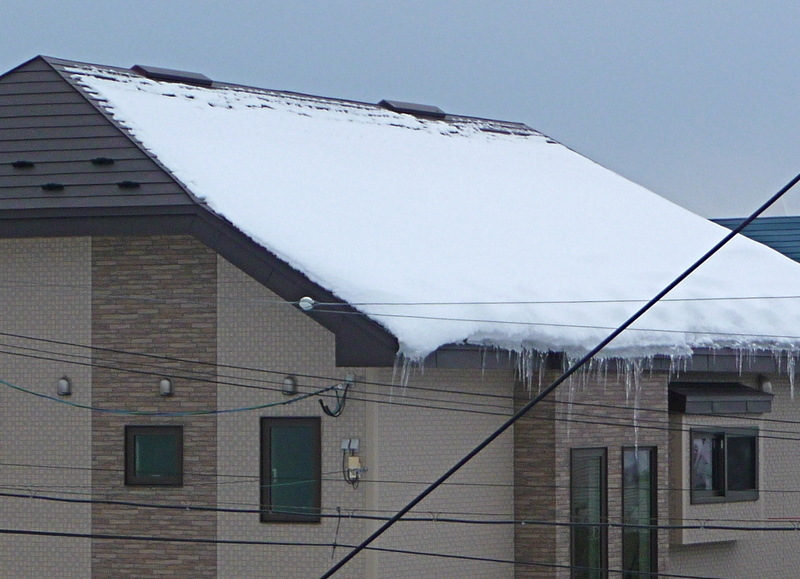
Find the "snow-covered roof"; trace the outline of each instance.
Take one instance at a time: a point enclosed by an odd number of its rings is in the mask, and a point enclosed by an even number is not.
[[[225,85],[202,87],[157,81],[123,71],[76,65],[69,70],[77,84],[89,92],[199,199],[261,245],[389,330],[398,340],[404,355],[418,359],[446,344],[467,343],[515,350],[564,351],[573,356],[586,352],[725,235],[727,230],[679,207],[523,125],[460,117],[429,119],[397,113],[375,105]],[[800,298],[800,265],[758,243],[739,236],[603,352],[605,356],[686,355],[694,346],[796,350],[800,345]]]

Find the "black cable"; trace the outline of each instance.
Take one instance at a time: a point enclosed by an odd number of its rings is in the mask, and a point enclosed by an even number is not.
[[[427,391],[450,395],[474,396],[484,398],[495,398],[507,400],[523,400],[519,395],[504,395],[408,385],[401,386],[387,383],[367,381],[362,379],[359,384],[379,386],[394,389]],[[142,363],[135,363],[136,366],[151,367],[155,368],[154,372],[139,371],[117,366],[108,366],[95,362],[87,363],[46,356],[37,356],[15,352],[0,350],[0,353],[49,361],[58,361],[77,365],[93,367],[151,375],[160,375],[164,374],[164,368]],[[214,383],[218,385],[231,386],[269,391],[279,391],[283,389],[257,386],[250,384],[234,382],[225,382],[216,378],[209,379],[203,377],[211,375],[194,371],[190,375],[184,374],[177,374],[170,370],[177,378]],[[411,399],[492,408],[506,408],[506,406],[482,403],[419,397],[415,397],[403,393],[396,396],[402,399]],[[554,404],[561,404],[602,407],[607,408],[634,409],[651,412],[670,412],[665,409],[655,409],[644,407],[628,406],[554,400]],[[6,344],[7,347],[58,355],[59,353],[35,348]],[[800,421],[782,420],[760,417],[752,419],[767,422],[772,421],[790,424],[800,424]],[[255,382],[280,385],[282,388],[282,381],[256,379]],[[314,379],[339,380],[341,378],[315,376]],[[373,395],[394,397],[394,394],[385,394],[374,392]],[[91,357],[70,354],[62,354],[87,359]],[[615,385],[621,385],[618,378]]]
[[[196,538],[109,534],[105,533],[81,533],[12,529],[1,528],[0,534],[103,540],[157,542],[226,545],[284,546],[295,547],[314,547],[329,548],[334,547],[334,543],[314,542],[284,541],[207,539]],[[621,573],[622,571],[609,568],[600,569],[568,565],[562,565],[521,560],[517,561],[504,559],[429,552],[381,547],[368,547],[370,551],[480,562],[553,568],[584,570],[600,570],[612,573]],[[676,579],[726,579],[718,577],[658,573],[658,576]],[[635,572],[625,571],[625,573],[639,573],[644,576],[653,575],[648,572]],[[339,547],[355,548],[354,545],[344,544],[338,544]]]
[[[372,551],[433,557],[480,562],[539,567],[554,569],[560,569],[584,571],[590,572],[597,571],[604,574],[609,573],[619,574],[620,576],[633,574],[645,577],[660,577],[676,579],[725,579],[719,577],[701,576],[678,574],[673,574],[661,572],[654,573],[649,571],[630,571],[605,567],[601,568],[549,563],[545,563],[522,560],[513,560],[485,557],[435,553],[393,548],[379,547],[365,547],[366,550]]]
[[[126,362],[126,366],[109,366],[95,362],[78,362],[50,356],[37,356],[3,350],[0,353],[49,361],[55,361],[84,366],[95,367],[119,371],[158,376],[163,375],[165,371],[164,367],[143,363]],[[496,394],[458,390],[448,390],[439,388],[369,381],[361,379],[360,384],[401,390],[402,394],[397,395],[406,398],[411,398],[403,392],[410,390],[427,391],[453,395],[473,396],[483,398],[513,399],[520,400],[521,396]],[[234,382],[225,382],[212,374],[191,370],[180,370],[191,374],[178,374],[176,378],[214,383],[221,385],[280,392],[282,388],[261,387],[250,384]],[[277,371],[196,361],[167,357],[166,360],[185,363],[276,374],[291,374],[315,380],[341,380],[341,377],[296,374],[291,371]],[[0,344],[0,346],[50,354],[57,356],[69,356],[92,360],[92,357],[51,351],[11,344]],[[158,357],[154,355],[118,350],[116,352],[131,356]],[[251,381],[282,386],[282,381],[259,379],[248,379]],[[15,338],[37,341],[54,342],[51,340],[11,334]],[[463,405],[484,406],[493,406],[484,404],[455,401],[436,400],[443,402],[452,402]],[[66,342],[56,342],[61,344],[81,348],[98,349],[95,347]],[[154,368],[153,372],[129,369],[131,365]],[[221,377],[239,379],[233,376],[221,375]],[[560,404],[567,404],[567,401],[553,401]],[[108,363],[120,364],[112,360]],[[1,332],[0,335],[10,335]],[[169,369],[173,374],[175,369]],[[589,404],[575,402],[574,404]],[[619,378],[615,381],[619,385]],[[384,395],[380,393],[373,393],[377,395]],[[432,399],[418,398],[426,400]]]
[[[483,305],[554,305],[605,304],[644,304],[648,299],[621,298],[617,299],[544,300],[520,300],[476,301],[388,302],[314,302],[314,306],[347,308],[360,306],[411,307]],[[800,299],[800,295],[767,295],[765,296],[721,296],[682,298],[664,298],[661,302],[673,302],[686,303],[710,301],[790,300]],[[65,284],[29,283],[13,281],[4,281],[0,283],[0,288],[50,288],[61,291],[67,290],[86,291],[91,290],[91,284]],[[144,296],[132,295],[127,291],[105,289],[105,293],[112,296],[120,296],[127,300],[169,303],[177,302],[187,303],[184,297],[173,298],[161,296]],[[297,306],[299,302],[280,299],[226,297],[217,295],[217,301],[233,303],[254,303],[279,306]],[[236,282],[218,282],[221,286],[244,285]],[[197,303],[198,299],[188,302]]]
[[[393,517],[363,541],[323,575],[320,579],[329,578],[373,541],[391,527],[404,515],[431,493],[504,432],[549,394],[592,359],[604,348],[633,324],[665,296],[721,249],[743,229],[798,182],[800,181],[800,174],[798,174],[778,192],[715,245],[642,307],[574,364],[549,386],[514,415],[438,479],[404,507]]]
[[[404,314],[369,313],[369,317],[414,319],[470,323],[503,324],[519,326],[526,326],[604,330],[614,330],[614,326],[605,326],[585,324],[571,324],[551,322],[528,322],[516,320],[496,320],[469,318],[458,318]],[[692,330],[684,329],[674,329],[639,327],[632,328],[628,327],[626,331],[657,333],[706,335],[726,337],[784,339],[800,339],[800,335],[758,334],[750,333],[722,332],[696,329]],[[360,312],[336,311],[320,309],[321,313],[337,313],[341,315],[361,316],[366,315]]]
[[[215,512],[234,514],[260,514],[261,508],[242,508],[216,507],[199,505],[151,503],[136,501],[70,498],[19,493],[0,492],[0,497],[72,504],[85,504],[182,511]],[[714,519],[749,523],[745,525],[726,525],[704,522],[696,524],[635,524],[609,521],[602,523],[591,523],[591,527],[620,528],[632,528],[661,531],[674,530],[717,530],[748,532],[780,532],[800,530],[800,520],[790,524],[774,525],[753,525],[754,520],[730,519]],[[473,519],[458,517],[446,512],[438,512],[428,516],[417,515],[401,519],[403,523],[463,524],[487,526],[508,525],[562,527],[584,527],[588,525],[582,522],[541,520],[524,518],[516,519],[497,519],[493,518]],[[387,515],[342,514],[341,507],[336,507],[336,513],[319,513],[318,517],[327,518],[378,521],[386,521],[391,518]],[[496,515],[486,514],[485,517],[491,517]]]

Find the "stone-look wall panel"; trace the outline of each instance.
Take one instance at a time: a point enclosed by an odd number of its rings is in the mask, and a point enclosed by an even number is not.
[[[609,523],[622,523],[622,449],[626,446],[652,446],[657,448],[658,520],[661,524],[668,519],[668,494],[665,489],[668,481],[668,452],[667,373],[651,373],[646,370],[640,374],[637,387],[636,373],[594,372],[576,376],[556,390],[555,434],[556,444],[555,468],[556,504],[556,522],[568,523],[570,510],[570,450],[582,448],[607,448],[607,499]],[[622,569],[622,531],[618,526],[608,529],[608,569],[617,570]],[[566,525],[556,527],[556,558],[558,565],[570,565],[570,528]],[[660,532],[658,538],[659,571],[668,573],[668,537],[666,532]],[[567,567],[559,567],[554,575],[559,579],[567,579],[571,575]]]
[[[703,524],[707,522],[737,526],[743,521],[770,527],[794,525],[800,511],[800,495],[797,491],[800,478],[800,462],[797,457],[800,443],[800,404],[786,376],[769,376],[774,396],[771,413],[748,417],[682,417],[685,429],[695,426],[758,426],[760,435],[759,454],[759,499],[753,502],[690,505],[688,491],[680,503],[676,496],[676,513],[682,508],[686,524]],[[670,573],[741,579],[759,577],[774,579],[794,579],[800,576],[800,532],[743,531],[723,531],[706,529],[687,531],[682,539],[687,545],[673,544],[670,548]],[[675,477],[685,489],[688,483],[689,448],[688,433],[677,432],[675,438],[682,438],[676,443],[681,451],[680,459],[675,456],[672,463],[680,475]],[[756,375],[744,373],[726,378],[754,387],[759,383]]]
[[[369,370],[368,438],[367,472],[363,485],[368,491],[367,509],[380,515],[391,516],[470,451],[512,414],[514,377],[512,371],[482,370],[412,369],[406,388],[399,383],[404,372],[390,369]],[[411,512],[408,516],[425,518],[419,522],[399,522],[376,541],[375,546],[423,552],[482,557],[514,561],[514,529],[512,525],[449,523],[436,520],[446,516],[474,520],[510,520],[514,517],[513,468],[513,432],[508,431],[498,438]],[[438,579],[491,578],[512,578],[514,573],[514,564],[470,561],[370,551],[365,556],[368,565],[366,577],[370,579],[433,577]],[[381,523],[371,522],[368,530],[374,530]]]
[[[530,521],[555,521],[557,517],[555,498],[555,457],[556,449],[554,416],[556,405],[550,399],[543,399],[514,425],[514,474],[516,519]],[[546,566],[555,564],[556,530],[553,525],[515,525],[515,546],[516,560],[522,562],[516,566],[515,579],[552,579],[555,575],[555,568]],[[526,384],[518,383],[515,392],[515,406],[517,410],[529,402],[535,391],[531,391]],[[542,563],[542,566],[524,564],[524,562]]]
[[[260,522],[258,513],[219,513],[217,526],[219,539],[291,543],[319,543],[323,546],[259,545],[218,545],[219,577],[279,577],[283,579],[319,577],[346,551],[339,547],[332,558],[332,543],[353,544],[364,538],[365,528],[363,520],[348,518],[350,514],[363,514],[366,485],[354,489],[342,479],[342,438],[360,438],[362,457],[372,443],[365,431],[364,384],[358,384],[350,393],[345,410],[339,418],[331,418],[322,413],[317,395],[296,401],[280,393],[283,378],[288,375],[297,376],[299,393],[305,394],[341,383],[349,371],[364,377],[364,369],[337,368],[335,364],[335,342],[333,334],[220,257],[219,262],[219,316],[218,333],[220,373],[224,375],[218,394],[219,408],[224,409],[280,404],[251,411],[221,414],[217,417],[219,480],[219,506],[257,510],[259,506],[260,419],[264,416],[321,417],[321,453],[323,478],[321,503],[324,516],[319,523]],[[364,557],[359,557],[338,573],[337,578],[364,578]],[[337,404],[329,392],[324,399],[331,409]]]
[[[73,395],[66,400],[79,404],[91,403],[91,370],[85,362],[91,340],[90,313],[91,272],[90,267],[91,240],[87,237],[68,239],[0,239],[0,300],[4,307],[0,319],[0,350],[0,381],[48,396],[56,396],[56,381],[65,374],[73,381]],[[91,510],[89,505],[61,503],[29,497],[89,497],[91,481],[91,413],[0,385],[0,478],[4,492],[23,494],[25,498],[0,498],[0,528],[87,534],[91,533]],[[0,576],[27,579],[84,578],[90,574],[90,539],[15,535],[5,534],[0,537]],[[56,340],[59,344],[29,338]]]
[[[102,408],[135,411],[181,412],[216,410],[216,255],[191,237],[151,237],[94,238],[92,256],[92,325],[94,352],[93,405]],[[168,505],[216,507],[217,422],[213,416],[133,416],[97,412],[93,420],[93,465],[92,490],[94,499]],[[216,550],[213,544],[96,539],[92,545],[92,573],[95,578],[150,577],[216,577]],[[124,482],[124,426],[152,424],[184,425],[184,478],[182,487],[126,486]],[[114,535],[137,535],[212,540],[216,537],[216,512],[119,506],[97,502],[92,507],[93,532]],[[158,396],[158,381],[164,376],[172,378],[175,394],[171,397]]]

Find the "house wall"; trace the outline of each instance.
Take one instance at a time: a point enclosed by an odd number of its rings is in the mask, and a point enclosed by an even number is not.
[[[0,318],[0,381],[0,469],[0,492],[25,495],[21,498],[0,497],[0,528],[88,535],[91,531],[91,509],[89,505],[41,500],[50,497],[88,499],[91,495],[91,414],[87,411],[11,389],[12,385],[46,396],[56,396],[56,381],[65,374],[73,381],[73,395],[65,400],[78,404],[91,404],[92,372],[86,362],[89,351],[71,344],[90,345],[91,329],[89,322],[91,279],[89,238],[66,239],[0,239],[0,294],[4,309]],[[90,539],[4,534],[0,536],[0,576],[20,578],[82,578],[90,575]],[[33,337],[57,341],[43,342]]]
[[[667,375],[630,368],[626,371],[590,372],[576,375],[555,391],[555,473],[556,523],[570,523],[570,453],[572,449],[587,448],[605,448],[607,452],[607,509],[609,522],[617,525],[622,522],[622,448],[634,446],[649,446],[657,448],[658,519],[660,523],[667,520],[669,496],[664,490],[668,476],[668,456]],[[555,526],[556,559],[559,566],[549,571],[546,566],[539,569],[540,576],[567,579],[570,575],[570,527],[566,525]],[[622,528],[612,526],[608,530],[608,568],[617,571],[622,568]],[[660,532],[658,538],[659,571],[667,571],[669,550],[667,533]]]
[[[285,543],[281,545],[258,544],[244,545],[219,544],[217,548],[218,577],[249,577],[263,574],[284,579],[315,577],[323,574],[345,550],[338,548],[333,559],[331,543],[352,544],[364,537],[363,520],[336,517],[338,508],[343,515],[364,513],[366,487],[354,489],[343,480],[341,472],[341,439],[360,438],[362,446],[371,444],[365,434],[365,403],[352,395],[339,419],[324,416],[316,395],[299,401],[279,393],[283,378],[289,374],[297,377],[301,395],[342,382],[349,371],[364,376],[364,370],[335,367],[334,335],[220,257],[218,263],[218,360],[220,365],[219,409],[228,409],[277,404],[281,405],[249,411],[219,414],[216,420],[220,452],[218,457],[219,505],[224,508],[245,509],[252,512],[219,513],[217,521],[217,537],[223,540]],[[322,520],[318,523],[259,522],[259,425],[261,416],[322,417]],[[364,561],[360,557],[336,575],[343,578],[363,576]],[[335,408],[333,397],[326,394],[325,402]],[[299,543],[321,544],[292,546]]]
[[[513,411],[513,375],[512,371],[482,370],[412,369],[406,387],[401,386],[403,369],[371,369],[367,373],[369,383],[359,395],[367,398],[366,472],[362,486],[367,494],[366,508],[371,512],[384,517],[393,515],[498,427]],[[511,521],[514,515],[513,478],[513,433],[508,430],[442,486],[410,512],[406,517],[422,517],[422,521],[397,523],[374,543],[375,547],[513,561],[514,530],[512,525],[442,522],[445,517],[473,520]],[[413,578],[421,577],[456,578],[513,577],[513,564],[482,562],[375,551],[365,554],[368,578],[392,577]],[[382,520],[369,523],[367,532],[377,529]]]
[[[558,405],[551,398],[545,398],[518,420],[514,427],[514,466],[515,512],[517,520],[536,521],[555,521],[557,517],[556,505],[555,468],[556,444],[554,419]],[[515,569],[515,579],[540,578],[553,578],[555,573],[553,565],[557,563],[556,556],[556,527],[549,525],[526,524],[514,526],[516,560],[537,563],[533,565],[518,564]],[[519,382],[515,391],[515,404],[517,411],[530,401],[537,391],[535,386]]]
[[[92,405],[103,409],[173,413],[216,410],[216,255],[189,236],[94,237],[92,256],[92,304],[93,374]],[[216,504],[216,471],[217,449],[216,422],[213,416],[141,416],[95,411],[92,423],[92,530],[96,534],[214,540],[216,532],[216,512],[185,509],[192,506],[213,508]],[[96,538],[92,543],[92,577],[100,578],[144,577],[148,576],[215,577],[216,553],[214,544]],[[155,486],[126,486],[124,476],[125,455],[124,434],[125,425],[183,425],[184,463],[183,485],[179,487]],[[159,397],[158,383],[162,377],[172,378],[175,396]],[[185,507],[180,509],[152,508],[146,505]],[[111,501],[133,503],[137,506],[115,504]]]
[[[681,498],[672,503],[678,508],[682,506],[685,524],[727,524],[735,526],[743,524],[770,527],[780,526],[793,528],[800,516],[800,495],[797,482],[800,478],[800,463],[797,459],[797,449],[800,438],[800,404],[792,394],[788,378],[784,376],[770,376],[774,395],[772,412],[744,419],[717,417],[683,417],[683,429],[673,432],[673,447],[678,446],[681,452],[679,464],[674,461],[676,476],[671,486],[689,488],[688,472],[689,456],[688,428],[692,425],[759,426],[759,499],[753,502],[746,502],[691,505],[686,490]],[[683,535],[675,534],[670,549],[670,572],[678,574],[708,575],[740,579],[767,576],[771,579],[794,579],[800,575],[800,536],[797,532],[741,531],[704,530],[686,531]],[[756,375],[735,376],[736,381],[756,387]]]

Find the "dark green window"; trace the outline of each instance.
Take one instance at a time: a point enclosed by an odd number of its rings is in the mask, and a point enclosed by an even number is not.
[[[261,521],[307,522],[320,522],[321,469],[320,448],[320,421],[319,417],[307,418],[262,417],[261,422]]]
[[[690,459],[691,503],[750,501],[758,499],[757,455],[758,449],[758,430],[754,428],[722,428],[720,429],[691,430],[691,455]]]
[[[645,577],[655,576],[657,569],[657,531],[653,528],[647,528],[657,524],[656,481],[656,449],[649,447],[623,448],[623,495],[622,499],[623,517],[623,548],[622,552],[623,564],[623,579],[637,579]]]
[[[593,448],[591,449],[572,449],[571,454],[571,533],[571,551],[572,579],[605,579],[607,575],[607,527],[606,448]]]
[[[183,435],[182,426],[125,426],[126,459],[125,464],[125,484],[130,485],[163,485],[180,486],[183,482]]]

